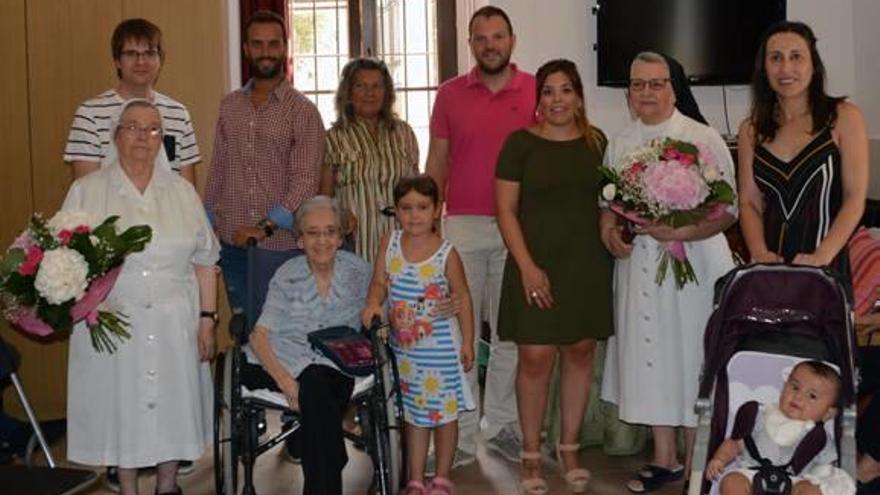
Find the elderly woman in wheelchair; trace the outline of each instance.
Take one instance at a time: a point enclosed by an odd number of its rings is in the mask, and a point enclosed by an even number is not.
[[[371,268],[368,263],[351,253],[339,250],[342,244],[342,230],[338,206],[330,197],[318,196],[304,203],[298,211],[297,227],[300,246],[306,255],[293,258],[280,267],[272,279],[262,312],[250,336],[246,362],[241,367],[242,383],[265,383],[267,387],[282,392],[290,408],[300,414],[299,431],[304,479],[304,494],[328,494],[341,493],[341,472],[347,461],[342,423],[354,385],[354,379],[344,373],[331,361],[312,348],[308,341],[308,334],[319,329],[338,326],[359,327],[359,313],[371,278]]]

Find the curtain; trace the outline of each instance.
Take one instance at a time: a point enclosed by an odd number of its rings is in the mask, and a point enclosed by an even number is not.
[[[288,27],[288,39],[291,35],[289,27],[290,25],[288,2],[293,0],[240,0],[240,22],[242,30],[247,21],[256,11],[263,10],[268,10],[277,13],[283,17]],[[249,65],[242,52],[241,75],[241,82],[243,86],[251,77]],[[286,75],[289,80],[292,76],[292,71],[289,57],[285,64]],[[242,33],[242,43],[244,43],[244,33]]]

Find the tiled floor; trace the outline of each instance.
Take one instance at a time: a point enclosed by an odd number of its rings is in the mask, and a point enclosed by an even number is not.
[[[481,445],[478,455],[478,463],[454,470],[454,480],[457,485],[456,494],[461,495],[517,494],[518,467],[487,451]],[[598,447],[583,450],[581,460],[594,474],[588,493],[598,495],[629,494],[623,485],[629,477],[645,460],[644,456],[616,457],[607,456]],[[300,468],[283,460],[275,448],[258,459],[255,475],[256,492],[260,495],[291,495],[300,493],[302,476]],[[365,495],[370,479],[371,465],[368,457],[362,452],[349,448],[350,461],[344,473],[345,494]],[[180,478],[179,482],[186,495],[206,495],[214,493],[213,482],[213,463],[210,454],[196,462],[194,473]],[[552,494],[564,494],[569,493],[557,470],[555,462],[549,461],[544,466]],[[153,494],[155,480],[153,474],[145,473],[140,476],[141,495]],[[679,494],[682,486],[680,482],[653,493],[661,495]],[[96,495],[113,495],[99,483],[84,493]],[[59,458],[63,458],[63,444],[54,449]]]

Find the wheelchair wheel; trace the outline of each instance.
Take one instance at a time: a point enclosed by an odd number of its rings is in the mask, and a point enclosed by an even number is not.
[[[238,485],[239,445],[238,429],[234,423],[234,411],[239,408],[238,380],[235,374],[235,365],[233,357],[234,349],[229,352],[218,355],[215,366],[214,415],[214,464],[215,492],[219,495],[237,495]]]
[[[391,495],[399,492],[406,479],[405,461],[406,457],[403,433],[403,410],[396,364],[389,350],[386,346],[380,360],[385,363],[381,371],[380,382],[376,384],[371,400],[369,430],[372,440],[373,452],[371,452],[376,468],[377,480],[375,478],[370,492],[381,495]]]

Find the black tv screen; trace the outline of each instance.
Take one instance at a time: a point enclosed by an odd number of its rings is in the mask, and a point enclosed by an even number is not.
[[[727,84],[747,84],[750,80],[756,54],[761,36],[768,27],[786,18],[786,0],[598,0],[596,16],[597,20],[598,84],[602,86],[625,86],[628,82],[630,61],[641,51],[655,51],[673,56],[682,64],[692,84],[708,85]]]

